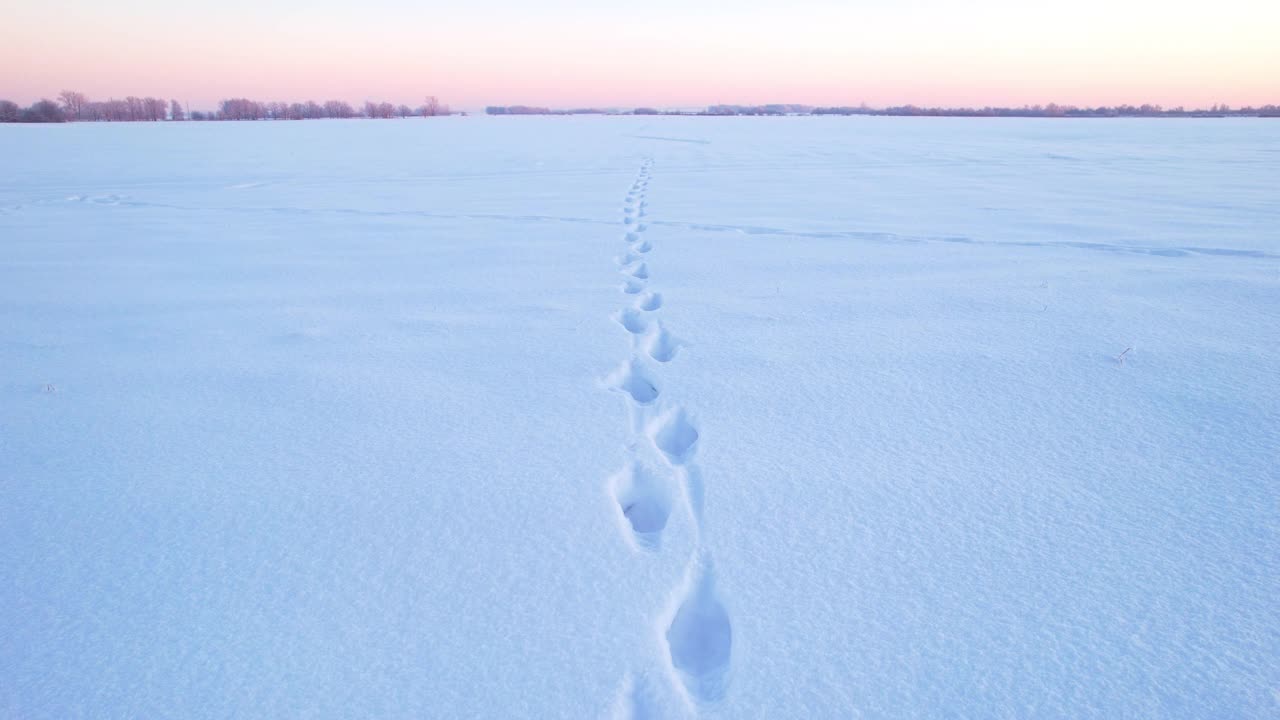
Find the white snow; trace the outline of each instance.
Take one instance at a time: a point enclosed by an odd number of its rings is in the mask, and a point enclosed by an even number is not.
[[[18,718],[285,718],[1275,717],[1280,702],[1280,124],[1259,120],[996,120],[848,118],[466,118],[422,120],[0,126],[0,679],[0,716]]]

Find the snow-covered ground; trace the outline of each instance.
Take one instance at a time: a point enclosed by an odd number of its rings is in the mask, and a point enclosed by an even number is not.
[[[0,716],[15,718],[292,718],[1277,717],[1280,695],[1280,123],[1255,120],[1011,120],[834,118],[467,118],[421,121],[0,126],[0,693]]]

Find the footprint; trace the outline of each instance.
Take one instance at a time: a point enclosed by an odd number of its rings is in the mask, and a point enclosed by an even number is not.
[[[637,266],[631,269],[629,273],[632,277],[644,280],[649,278],[649,272],[646,264],[642,262]]]
[[[644,343],[645,352],[656,361],[666,363],[674,359],[681,344],[659,323],[655,323],[652,331],[646,335]]]
[[[683,409],[678,407],[653,420],[647,428],[650,439],[672,465],[684,465],[694,453],[699,434]]]
[[[645,253],[649,252],[652,248],[652,244],[647,240],[645,240],[640,242],[633,245],[632,250],[639,253]]]
[[[609,387],[619,390],[628,394],[634,402],[640,405],[648,405],[658,398],[659,391],[653,382],[645,376],[643,371],[633,359],[625,363],[607,378],[606,383]]]
[[[633,462],[629,467],[610,478],[610,488],[621,515],[632,532],[633,539],[638,548],[654,550],[659,547],[662,533],[668,521],[673,504],[672,488],[639,462]]]
[[[638,300],[636,304],[637,308],[644,311],[654,311],[662,307],[663,299],[661,293],[654,292],[650,291],[643,294]]]
[[[629,243],[634,243],[640,241],[640,234],[633,232],[628,232],[625,236],[625,241]]]
[[[627,294],[640,294],[645,288],[647,284],[643,281],[632,278],[628,278],[622,288],[623,292]]]
[[[720,700],[726,694],[732,643],[732,628],[728,613],[716,593],[713,562],[704,551],[691,566],[682,597],[665,635],[672,664],[689,694],[695,702],[708,703]]]
[[[637,310],[628,308],[621,311],[615,315],[615,319],[629,332],[633,334],[643,334],[648,328],[648,323],[644,316]]]
[[[628,251],[623,255],[616,258],[618,264],[623,267],[628,266],[642,259],[640,255],[632,251]]]

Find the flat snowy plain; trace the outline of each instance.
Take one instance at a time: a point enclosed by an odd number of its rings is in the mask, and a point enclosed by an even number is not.
[[[1262,718],[1280,714],[1280,121],[804,118],[453,118],[430,120],[0,126],[0,714],[7,718]]]

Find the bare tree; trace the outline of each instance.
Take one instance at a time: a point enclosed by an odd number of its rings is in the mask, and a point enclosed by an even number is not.
[[[109,121],[127,121],[131,119],[130,112],[130,106],[128,100],[119,100],[112,98],[102,104],[105,118]]]
[[[423,107],[423,117],[440,115],[440,104],[436,96],[426,96],[426,101]]]
[[[87,98],[83,93],[69,90],[63,90],[59,95],[59,99],[62,104],[64,112],[69,119],[82,119],[82,115],[84,107],[87,103]]]
[[[150,121],[159,121],[166,119],[166,112],[168,105],[163,99],[154,97],[147,97],[143,99],[144,119]]]
[[[377,103],[370,101],[366,101],[364,108],[364,115],[369,118],[389,119],[395,117],[396,113],[396,106],[389,102],[383,102]]]
[[[347,102],[336,100],[330,100],[325,103],[323,107],[326,116],[332,118],[350,118],[356,115],[355,110]]]
[[[220,119],[229,120],[259,120],[265,115],[263,104],[244,98],[233,98],[221,101]]]
[[[182,121],[186,119],[184,110],[180,103],[175,99],[170,100],[170,120],[177,121]]]
[[[20,116],[21,111],[19,106],[14,102],[7,100],[0,100],[0,123],[8,123],[17,122]]]
[[[113,120],[110,114],[110,101],[93,101],[86,104],[85,113],[86,119],[94,121],[109,121]]]

